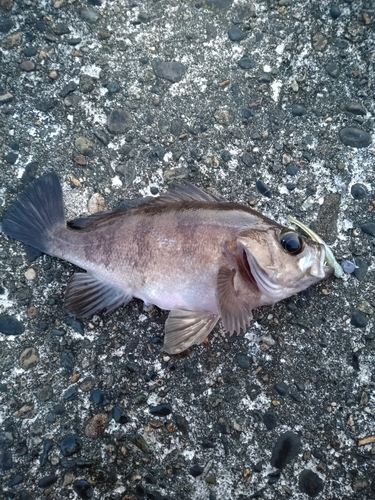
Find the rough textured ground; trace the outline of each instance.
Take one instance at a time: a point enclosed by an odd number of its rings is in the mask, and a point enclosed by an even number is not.
[[[160,313],[146,310],[136,301],[106,318],[73,323],[62,310],[62,297],[73,266],[44,255],[37,257],[23,245],[0,234],[0,463],[1,499],[71,498],[216,500],[263,498],[371,499],[375,497],[375,362],[374,301],[375,283],[374,114],[375,4],[373,0],[322,1],[168,0],[151,1],[0,0],[0,216],[30,180],[54,169],[62,180],[68,218],[103,207],[117,207],[121,200],[159,193],[173,180],[183,178],[239,202],[249,203],[283,224],[290,213],[316,229],[331,244],[338,259],[356,263],[356,270],[342,279],[333,278],[282,303],[255,311],[255,322],[244,337],[226,338],[218,326],[205,346],[193,347],[186,356],[166,356],[162,349],[162,326],[150,320]]]

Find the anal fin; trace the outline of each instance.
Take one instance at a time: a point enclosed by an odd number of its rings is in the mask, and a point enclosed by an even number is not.
[[[195,311],[183,309],[173,309],[169,314],[165,324],[164,350],[171,354],[176,354],[182,352],[192,345],[202,343],[214,327],[219,319],[219,315],[211,313],[207,311]]]
[[[89,273],[76,273],[71,278],[67,286],[64,299],[64,308],[72,315],[83,318],[89,317],[96,313],[101,312],[109,313],[122,305],[126,305],[133,297],[128,295],[121,290],[104,282],[100,281]]]
[[[239,334],[241,329],[245,332],[247,326],[252,318],[251,305],[246,302],[239,297],[234,287],[234,278],[236,271],[222,266],[219,270],[217,282],[217,294],[224,328],[232,334],[236,331]]]

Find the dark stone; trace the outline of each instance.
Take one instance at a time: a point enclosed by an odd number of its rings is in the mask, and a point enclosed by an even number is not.
[[[355,369],[353,370],[359,371],[360,368],[359,363],[359,359],[358,354],[354,353],[352,353],[351,366]]]
[[[8,487],[13,487],[17,485],[22,483],[23,481],[23,477],[19,475],[15,475],[10,479],[8,483]]]
[[[173,83],[181,81],[182,78],[187,70],[186,66],[179,62],[165,62],[157,59],[153,59],[151,63],[153,71],[154,71],[155,75],[159,78],[165,79]]]
[[[57,404],[52,408],[52,412],[57,415],[60,415],[64,413],[65,411],[65,407],[61,404]]]
[[[71,317],[66,317],[68,318],[65,318],[64,322],[67,326],[72,328],[78,333],[83,334],[84,332],[84,326],[82,322]]]
[[[83,479],[78,479],[80,480],[75,480],[73,483],[73,489],[77,494],[80,498],[84,499],[84,500],[92,498],[94,493],[93,489],[91,485],[87,480]]]
[[[8,315],[1,315],[0,318],[0,332],[6,335],[19,335],[23,333],[24,331],[24,327],[22,323],[16,319]]]
[[[82,42],[80,41],[83,40],[79,37],[75,37],[73,38],[69,38],[67,41],[68,45],[73,46],[75,46]]]
[[[162,403],[158,405],[150,408],[149,411],[152,415],[157,416],[166,416],[172,413],[172,408],[170,404],[168,403]]]
[[[256,182],[256,186],[258,190],[262,195],[270,198],[272,195],[271,191],[270,190],[261,179]]]
[[[32,57],[36,55],[37,54],[37,50],[36,47],[30,46],[24,51],[24,55],[27,57]]]
[[[189,424],[186,418],[180,415],[175,415],[175,422],[178,428],[183,434],[187,434],[187,433],[189,430]]]
[[[72,81],[63,87],[59,94],[60,96],[60,97],[64,98],[68,96],[70,94],[77,90],[78,86],[78,84],[73,81]]]
[[[334,62],[331,62],[327,64],[325,68],[328,74],[334,78],[336,78],[339,76],[340,72],[340,68],[338,64]]]
[[[355,258],[355,263],[356,267],[353,272],[354,276],[360,281],[364,279],[365,276],[370,265],[370,263],[364,259],[360,257]]]
[[[45,113],[49,112],[50,111],[55,108],[58,104],[58,101],[59,100],[51,98],[53,99],[45,98],[47,99],[42,99],[36,103],[36,109]]]
[[[53,27],[53,31],[56,35],[60,36],[65,34],[69,34],[70,32],[70,30],[67,24],[63,23],[59,23]]]
[[[306,109],[304,106],[297,104],[293,104],[292,107],[292,115],[295,116],[302,116],[306,114]]]
[[[66,390],[63,394],[63,398],[67,401],[71,401],[77,398],[78,393],[77,388],[76,386],[72,386]]]
[[[275,390],[281,395],[286,395],[289,389],[289,387],[286,383],[282,382],[275,384]]]
[[[295,381],[295,384],[298,390],[302,392],[306,390],[306,386],[304,382],[300,381]]]
[[[13,465],[12,455],[11,452],[7,451],[2,452],[4,453],[0,453],[0,470],[2,470],[4,471],[12,469]]]
[[[46,22],[42,19],[40,20],[38,20],[35,25],[36,29],[40,32],[44,32],[46,29]]]
[[[88,7],[86,7],[81,9],[80,14],[82,19],[90,24],[93,24],[97,22],[100,16],[96,11]]]
[[[255,164],[256,164],[256,161],[254,157],[250,154],[246,152],[245,152],[241,158],[242,162],[248,167],[250,167]]]
[[[112,110],[108,118],[107,125],[109,131],[113,134],[121,134],[127,132],[131,128],[132,124],[132,117],[125,109],[117,108],[119,109]]]
[[[342,143],[347,146],[355,148],[365,148],[372,144],[372,140],[371,135],[367,132],[363,130],[353,127],[343,127],[339,133],[339,137]]]
[[[360,183],[355,183],[357,184],[352,185],[351,190],[351,195],[352,195],[354,199],[362,199],[366,197],[368,193],[367,192],[367,187]]]
[[[54,443],[52,439],[45,439],[43,443],[43,450],[39,458],[39,462],[41,467],[44,467],[42,466],[46,465],[48,458],[48,453],[52,450]]]
[[[65,335],[66,333],[67,332],[63,329],[61,329],[53,328],[51,331],[52,335],[59,337],[61,337]]]
[[[360,228],[363,232],[372,236],[375,236],[375,222],[366,222],[360,226]]]
[[[366,115],[366,111],[364,107],[359,103],[355,102],[351,102],[346,105],[346,110],[351,113],[357,115],[361,116],[365,116]]]
[[[268,474],[268,484],[273,485],[271,484],[275,484],[279,480],[281,476],[281,472],[279,470]]]
[[[251,400],[254,401],[262,391],[260,386],[256,384],[250,384],[246,386],[246,391]]]
[[[292,399],[297,402],[302,402],[303,399],[299,392],[293,391],[291,391],[290,394],[289,394]]]
[[[196,464],[191,467],[190,468],[189,472],[193,477],[197,477],[201,475],[202,474],[204,469],[200,466]]]
[[[229,151],[225,150],[223,151],[222,151],[221,155],[221,159],[225,162],[226,162],[230,161],[232,157]]]
[[[125,413],[119,406],[115,405],[112,410],[112,416],[116,423],[125,424],[129,422],[130,420],[128,416]]]
[[[299,167],[298,166],[291,163],[289,164],[288,164],[286,168],[286,172],[287,174],[292,176],[296,175],[299,171]]]
[[[271,459],[270,461],[271,465],[279,469],[283,468],[295,458],[302,450],[300,438],[298,435],[290,431],[288,431],[280,435],[273,449]]]
[[[103,129],[99,128],[100,129],[94,129],[93,132],[96,137],[100,142],[106,146],[109,144],[109,139],[107,135]]]
[[[245,370],[249,368],[250,366],[250,359],[246,354],[238,353],[236,356],[236,361],[239,367]]]
[[[337,19],[341,15],[341,11],[339,7],[335,5],[332,5],[330,9],[330,14],[333,19]]]
[[[236,42],[244,40],[247,36],[247,33],[242,31],[242,30],[235,26],[232,26],[228,31],[228,36],[231,41],[236,41]]]
[[[368,318],[365,313],[364,313],[360,311],[356,311],[352,314],[351,319],[351,325],[352,325],[359,328],[364,328],[367,326],[368,322]]]
[[[264,414],[263,419],[263,421],[265,425],[268,430],[273,430],[277,425],[277,420],[275,415],[273,411],[268,411]]]
[[[55,483],[57,481],[58,477],[57,475],[53,474],[52,475],[46,476],[40,479],[37,484],[38,484],[38,487],[43,488],[43,489],[48,487]]]
[[[109,93],[115,93],[119,92],[121,88],[120,85],[116,82],[111,82],[106,85],[108,86],[106,86]]]
[[[80,76],[79,83],[79,87],[80,91],[84,94],[88,94],[92,92],[94,90],[95,86],[95,82],[96,80],[91,76],[87,74],[83,74]]]
[[[68,350],[66,350],[62,352],[60,359],[60,365],[67,371],[73,371],[75,364],[75,358],[72,352]]]
[[[5,19],[0,21],[0,32],[2,33],[6,33],[11,30],[11,29],[13,25],[12,21],[9,19]]]
[[[238,62],[239,67],[242,69],[246,70],[255,68],[255,64],[254,60],[248,57],[242,57]]]
[[[81,440],[75,435],[70,435],[62,440],[60,444],[60,448],[63,455],[66,457],[72,456],[73,454],[77,453],[81,450],[82,446]]]
[[[9,152],[4,158],[6,162],[12,165],[16,163],[18,159],[18,155],[17,154],[13,152]]]
[[[255,464],[254,463],[253,470],[254,472],[259,473],[263,470],[263,463],[264,462],[260,461]]]
[[[319,475],[308,468],[300,473],[299,478],[299,488],[301,492],[306,494],[311,497],[317,497],[323,490],[323,482]]]
[[[36,160],[32,162],[28,163],[25,168],[25,170],[22,176],[22,181],[28,184],[36,177],[37,172],[39,164]]]
[[[153,18],[151,14],[147,12],[140,12],[138,16],[138,20],[142,23],[146,24],[152,21]]]
[[[96,404],[99,405],[99,404],[104,406],[108,404],[109,402],[106,397],[103,391],[99,390],[92,390],[90,394],[90,400]]]

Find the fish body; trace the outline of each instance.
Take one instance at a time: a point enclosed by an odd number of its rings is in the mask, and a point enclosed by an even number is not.
[[[65,295],[64,306],[70,314],[79,317],[88,317],[97,312],[109,312],[127,303],[134,297],[170,311],[165,327],[164,349],[170,353],[179,353],[191,345],[203,342],[220,318],[229,333],[245,331],[252,318],[252,309],[277,302],[302,290],[331,274],[332,269],[324,265],[325,251],[322,244],[306,241],[295,232],[282,226],[250,208],[204,192],[189,183],[182,184],[153,200],[132,208],[103,212],[66,223],[64,214],[62,193],[57,175],[52,172],[33,181],[9,209],[2,223],[2,229],[5,234],[85,269],[87,273],[75,273],[69,282]]]

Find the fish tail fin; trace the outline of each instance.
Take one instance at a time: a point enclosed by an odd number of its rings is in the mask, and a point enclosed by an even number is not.
[[[51,172],[36,179],[30,184],[26,188],[6,213],[2,222],[2,232],[13,238],[38,249],[45,253],[49,253],[49,241],[52,228],[59,224],[65,224],[65,218],[62,191],[58,176],[55,172]]]

